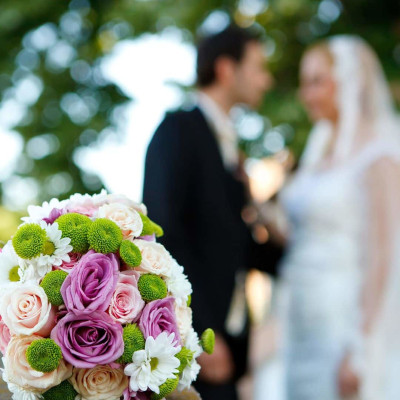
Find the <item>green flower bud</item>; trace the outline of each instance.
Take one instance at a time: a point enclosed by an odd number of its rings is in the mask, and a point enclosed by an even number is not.
[[[26,351],[26,358],[29,364],[34,370],[46,373],[54,371],[59,366],[62,356],[61,348],[56,344],[54,340],[47,338],[33,341],[29,346]]]
[[[124,327],[123,331],[124,353],[123,354],[118,361],[124,363],[131,363],[134,352],[145,349],[145,341],[144,337],[137,324],[130,324]]]
[[[151,396],[151,400],[160,400],[172,393],[172,392],[176,390],[177,387],[179,382],[179,378],[177,377],[173,379],[167,379],[166,382],[159,387],[160,391],[160,393],[159,394],[153,393]]]
[[[214,350],[215,342],[215,335],[214,331],[210,328],[208,328],[202,333],[200,341],[202,347],[205,352],[209,354],[212,354]]]
[[[19,227],[12,240],[13,247],[18,256],[24,259],[31,259],[36,257],[40,255],[44,251],[46,242],[48,241],[46,231],[37,224],[32,223],[28,223]]]
[[[61,294],[61,287],[64,281],[68,275],[65,271],[59,270],[54,270],[45,275],[40,285],[44,290],[47,296],[50,303],[56,306],[61,306],[59,305],[65,304]]]
[[[108,254],[109,253],[115,253],[119,248],[121,244],[123,236],[121,231],[119,227],[112,221],[108,219],[104,218],[99,218],[92,223],[88,231],[88,238],[90,246],[93,249],[98,253]]]
[[[182,347],[181,351],[175,356],[180,362],[180,366],[178,367],[179,373],[179,375],[181,375],[183,371],[192,360],[193,358],[194,352],[185,347]]]
[[[140,236],[149,236],[155,234],[157,238],[163,236],[163,231],[162,227],[157,224],[150,219],[150,218],[145,215],[141,213],[139,213],[143,223],[143,228]]]
[[[89,227],[91,226],[92,222],[89,217],[76,213],[70,213],[59,216],[55,222],[57,222],[60,230],[62,231],[62,236],[63,238],[67,237],[71,239],[70,245],[73,247],[73,252],[79,253],[83,253],[87,252],[89,245],[87,236]]]
[[[130,267],[136,267],[140,265],[142,261],[142,256],[140,250],[135,244],[128,240],[123,240],[120,247],[120,256],[121,258],[124,262],[126,264]]]
[[[141,275],[138,281],[138,288],[141,295],[144,301],[148,302],[159,299],[164,299],[167,295],[167,288],[166,284],[163,279],[159,276],[154,274],[145,274]]]
[[[42,395],[44,400],[75,400],[76,397],[78,393],[77,392],[74,388],[72,384],[67,380],[65,380],[58,385],[54,387],[53,387],[44,393]]]

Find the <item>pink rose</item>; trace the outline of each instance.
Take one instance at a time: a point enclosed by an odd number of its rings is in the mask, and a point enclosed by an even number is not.
[[[34,333],[44,337],[48,336],[56,323],[55,318],[55,309],[48,301],[47,296],[42,288],[35,283],[31,282],[26,283],[11,287],[2,295],[0,303],[0,314],[12,334],[21,335],[31,335]]]
[[[165,331],[169,334],[174,333],[176,341],[174,346],[180,345],[181,341],[174,308],[174,303],[175,301],[173,297],[167,297],[163,299],[152,301],[146,305],[140,317],[139,326],[145,338],[151,337],[156,338],[163,332]]]
[[[87,194],[83,195],[77,193],[71,196],[67,204],[66,208],[69,213],[79,213],[87,216],[92,217],[96,215],[99,207],[105,204],[106,199],[107,195],[105,191],[103,191],[99,194],[96,194],[91,196]]]
[[[9,329],[0,316],[0,350],[3,355],[6,353],[6,350],[9,342],[11,338],[10,330]]]
[[[28,347],[32,342],[42,338],[36,335],[32,335],[30,336],[13,336],[7,348],[6,356],[2,359],[4,360],[5,374],[8,381],[16,385],[23,387],[24,389],[38,393],[42,393],[66,380],[72,375],[72,366],[68,364],[62,359],[57,369],[48,373],[43,373],[32,369],[26,359],[26,355],[25,354]]]
[[[140,275],[135,271],[124,271],[119,274],[118,282],[114,293],[111,299],[110,307],[108,311],[111,317],[116,321],[122,324],[136,322],[139,317],[141,312],[145,305],[145,303],[142,299],[139,291],[137,287],[137,280]]]
[[[91,217],[95,216],[98,210],[98,207],[94,206],[87,206],[76,204],[72,204],[67,207],[68,213],[76,213]]]
[[[69,262],[63,261],[61,265],[54,268],[57,269],[62,270],[68,273],[70,273],[75,266],[79,261],[81,259],[82,255],[78,253],[69,253],[70,260]]]
[[[105,311],[109,308],[110,301],[116,286],[119,274],[119,262],[117,257],[114,253],[106,254],[100,254],[91,250],[81,258],[79,262],[65,280],[61,288],[61,293],[68,311],[81,312],[85,312],[90,313],[97,310]]]
[[[123,393],[123,400],[150,400],[150,393],[148,392],[133,392],[129,387],[125,389]]]

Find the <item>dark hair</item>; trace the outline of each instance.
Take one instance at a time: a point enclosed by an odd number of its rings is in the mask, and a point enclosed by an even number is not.
[[[212,84],[215,80],[215,63],[219,57],[224,56],[231,58],[239,62],[242,58],[245,50],[246,45],[250,42],[261,42],[261,33],[251,28],[241,28],[235,25],[230,25],[222,31],[213,35],[207,37],[201,40],[200,41],[197,47],[197,66],[196,70],[197,74],[197,83],[199,87],[204,87]]]

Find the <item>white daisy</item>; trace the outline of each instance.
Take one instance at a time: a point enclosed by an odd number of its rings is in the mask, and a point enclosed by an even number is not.
[[[8,378],[6,373],[4,369],[2,369],[2,378],[5,383],[6,381],[9,391],[13,394],[12,399],[15,400],[39,400],[43,397],[38,394],[27,390],[20,386],[15,384],[8,381]],[[4,363],[4,357],[3,359],[3,365]]]
[[[193,381],[195,381],[197,377],[200,370],[200,366],[196,360],[196,359],[203,351],[199,343],[199,338],[196,332],[192,329],[185,338],[184,343],[185,347],[193,352],[193,358],[183,371],[183,372],[178,384],[178,390],[183,390],[190,387]]]
[[[8,241],[0,254],[0,287],[4,287],[13,284],[16,282],[20,281],[21,270],[19,257],[16,254],[11,241]]]
[[[127,376],[130,376],[130,389],[133,391],[145,391],[149,389],[158,394],[159,392],[159,386],[163,384],[167,379],[174,379],[180,365],[180,361],[174,356],[181,350],[181,346],[175,347],[173,346],[175,335],[172,333],[163,332],[155,339],[151,336],[146,339],[145,349],[137,351],[133,354],[132,363],[127,365],[124,371]]]
[[[175,299],[177,306],[181,306],[186,304],[189,296],[192,292],[192,288],[191,284],[184,273],[184,269],[173,259],[171,266],[170,275],[165,278],[167,284],[168,290],[172,295]]]
[[[33,205],[28,206],[28,212],[29,216],[21,218],[25,223],[40,223],[44,218],[48,218],[50,214],[53,209],[63,209],[66,204],[66,200],[60,201],[56,198],[52,198],[49,202],[44,202],[41,206],[37,206]]]
[[[32,279],[37,280],[43,278],[47,273],[51,271],[52,266],[59,266],[64,262],[69,262],[70,260],[69,254],[73,249],[70,244],[71,238],[62,238],[62,232],[58,228],[58,223],[48,224],[41,220],[40,225],[46,232],[48,239],[47,251],[46,253],[32,259],[26,260],[21,260],[20,264],[21,268],[21,280],[25,282]]]

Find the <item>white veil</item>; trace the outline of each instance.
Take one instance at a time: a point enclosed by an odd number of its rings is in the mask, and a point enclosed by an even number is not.
[[[400,399],[400,379],[398,375],[400,370],[400,158],[400,120],[395,110],[389,88],[378,59],[372,49],[359,37],[343,35],[330,38],[327,44],[333,58],[334,74],[337,86],[337,102],[339,117],[335,143],[333,147],[333,163],[340,164],[351,162],[366,153],[365,172],[367,182],[374,182],[365,191],[365,196],[371,204],[367,217],[368,221],[366,237],[361,244],[365,257],[365,265],[361,265],[363,278],[363,308],[370,327],[366,330],[360,328],[352,350],[354,359],[362,379],[361,400],[389,400]],[[328,121],[322,121],[317,123],[312,131],[300,164],[300,170],[315,169],[324,157],[331,140],[332,126]]]

